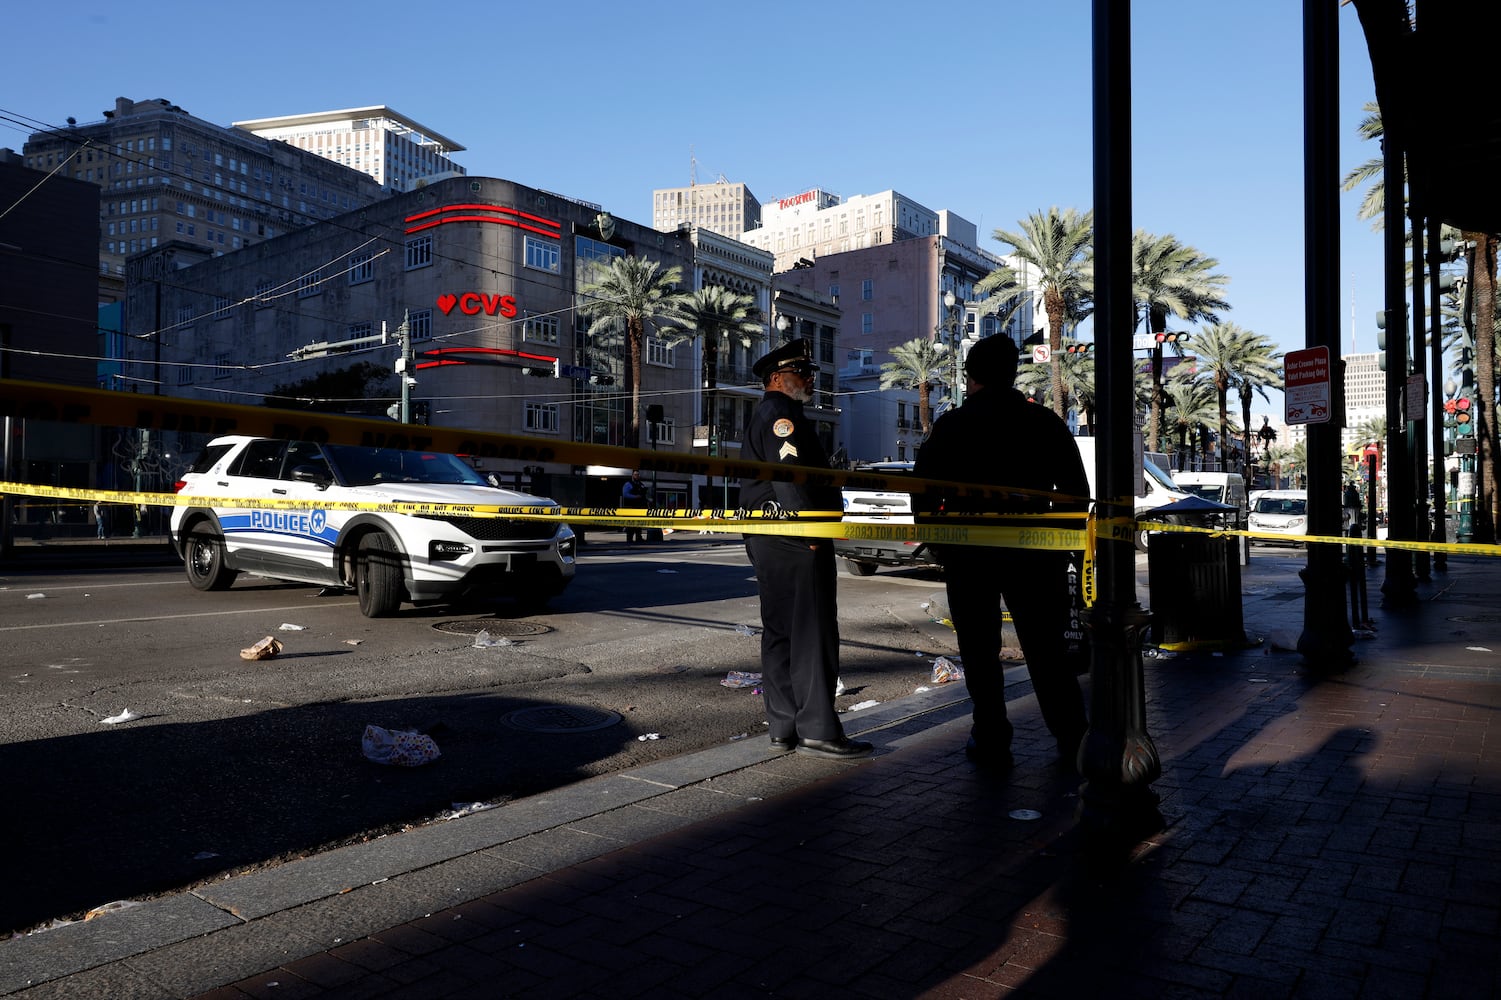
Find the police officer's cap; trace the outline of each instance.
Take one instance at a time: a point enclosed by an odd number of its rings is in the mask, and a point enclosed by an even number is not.
[[[789,342],[768,353],[754,363],[753,374],[764,383],[775,373],[782,370],[799,371],[811,374],[817,367],[811,356],[811,346],[807,339],[798,339]]]

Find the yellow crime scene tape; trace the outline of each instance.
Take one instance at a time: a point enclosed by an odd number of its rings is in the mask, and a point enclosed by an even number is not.
[[[911,493],[916,488],[936,487],[951,495],[970,497],[1026,494],[1073,500],[1060,494],[847,470],[827,470],[450,428],[395,424],[374,419],[0,379],[0,416],[215,436],[231,434],[365,446],[439,451],[476,458],[632,468],[665,474],[788,481],[817,486],[879,488]],[[1073,513],[1019,515],[931,515],[916,523],[843,522],[841,512],[800,512],[795,516],[742,511],[557,507],[542,513],[531,507],[394,502],[319,501],[318,508],[434,516],[465,516],[567,521],[572,524],[640,527],[818,538],[842,538],[1084,552],[1081,588],[1090,604],[1094,593],[1092,568],[1099,539],[1131,544],[1138,530],[1235,535],[1270,541],[1287,541],[1286,536],[1113,517],[1105,518]],[[172,494],[84,489],[0,482],[0,493],[79,501],[166,506],[204,505],[205,498]],[[1300,535],[1300,541],[1476,555],[1501,555],[1498,546]],[[305,499],[213,497],[212,506],[299,509],[311,506]]]

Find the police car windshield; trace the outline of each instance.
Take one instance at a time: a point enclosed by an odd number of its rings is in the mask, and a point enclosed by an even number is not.
[[[348,486],[362,486],[383,483],[408,483],[461,484],[488,486],[488,482],[466,463],[455,456],[442,453],[335,445],[325,445],[324,449],[341,482]]]

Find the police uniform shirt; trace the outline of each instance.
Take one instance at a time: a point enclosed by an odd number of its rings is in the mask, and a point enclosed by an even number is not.
[[[740,457],[753,461],[825,469],[829,467],[828,457],[818,438],[812,422],[805,417],[803,404],[779,391],[769,389],[753,412],[747,430]],[[768,501],[775,501],[785,511],[839,511],[843,503],[836,487],[760,479],[743,479],[741,483],[741,507],[750,510],[758,509]]]

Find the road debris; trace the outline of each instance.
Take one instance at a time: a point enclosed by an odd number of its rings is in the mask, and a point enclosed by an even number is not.
[[[492,637],[487,630],[481,630],[476,634],[473,644],[473,648],[491,648],[512,646],[516,645],[515,641],[506,636]]]
[[[371,724],[366,726],[362,739],[362,752],[367,759],[379,764],[410,767],[427,764],[440,756],[440,750],[430,736],[412,731],[390,730]]]
[[[129,708],[122,708],[119,714],[101,719],[101,724],[107,724],[114,725],[136,720],[142,718],[140,714],[132,712]]]
[[[241,650],[239,655],[243,660],[252,661],[269,659],[278,655],[284,648],[281,641],[272,636],[266,636],[251,646]]]
[[[762,680],[762,673],[730,671],[725,678],[720,681],[721,686],[732,688],[745,688],[754,687],[760,684]]]

